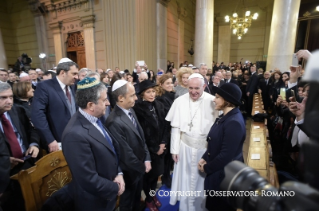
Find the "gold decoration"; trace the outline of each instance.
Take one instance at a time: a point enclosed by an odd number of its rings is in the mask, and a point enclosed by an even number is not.
[[[311,13],[307,11],[307,12],[303,14],[303,17],[308,17],[312,14]]]
[[[48,186],[48,193],[47,191],[46,196],[50,197],[51,195],[60,189],[65,185],[66,185],[69,179],[66,171],[64,172],[59,172],[55,171],[55,172],[51,179],[47,182]]]
[[[59,158],[55,158],[55,157],[51,160],[50,165],[52,167],[54,167],[58,165],[60,161],[60,159]]]

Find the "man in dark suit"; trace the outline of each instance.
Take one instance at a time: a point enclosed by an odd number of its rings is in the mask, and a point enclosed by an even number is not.
[[[49,152],[51,152],[59,150],[59,146],[58,142],[61,142],[61,137],[64,129],[71,117],[76,111],[75,97],[74,85],[78,77],[78,65],[66,57],[60,60],[60,61],[57,67],[57,76],[52,79],[44,81],[38,84],[33,98],[32,109],[31,119],[35,127],[39,133],[43,141],[44,139],[48,148]]]
[[[266,110],[266,112],[271,105],[270,93],[271,89],[271,85],[270,72],[268,71],[267,70],[264,74],[263,78],[259,80],[258,87],[258,92],[262,94],[262,98],[264,106],[264,110]]]
[[[38,77],[38,72],[37,74],[36,70],[30,69],[28,72],[29,75],[31,80],[32,86],[33,89],[36,90],[37,85],[40,81],[40,79]]]
[[[77,84],[76,101],[80,109],[72,116],[62,135],[63,153],[65,157],[72,174],[72,182],[68,185],[68,189],[74,201],[75,210],[84,211],[90,210],[99,211],[114,210],[116,203],[117,195],[121,195],[124,191],[125,187],[121,169],[120,170],[118,159],[120,158],[116,140],[102,124],[98,119],[105,114],[106,106],[110,105],[107,98],[106,87],[95,78],[85,78]]]
[[[37,156],[39,151],[38,147],[39,145],[39,136],[32,126],[25,112],[22,108],[13,105],[13,94],[11,87],[8,83],[0,83],[0,140],[1,150],[0,154],[4,157],[4,163],[1,163],[1,180],[3,179],[8,181],[8,157],[9,159],[9,169],[10,175],[17,174],[20,170],[29,168],[34,164],[34,160]],[[1,205],[4,210],[19,210],[24,208],[24,202],[19,185],[17,181],[11,181],[4,192]],[[4,189],[0,188],[0,193],[3,193]],[[24,160],[23,158],[28,155],[28,159]],[[5,187],[9,183],[3,184]],[[11,171],[10,168],[10,163],[11,165]]]
[[[247,84],[246,89],[246,94],[248,98],[246,109],[247,115],[250,116],[251,116],[252,108],[253,95],[259,90],[257,89],[258,83],[258,75],[256,73],[256,66],[254,65],[250,67],[251,75],[251,76]]]
[[[207,73],[207,69],[208,69],[206,64],[205,63],[201,63],[199,66],[199,73],[203,76],[205,84],[206,85],[204,91],[211,94],[210,88],[209,87],[209,83],[206,77]]]
[[[2,140],[0,140],[0,211],[2,211],[1,206],[1,198],[9,183],[10,179],[10,155],[5,142]]]
[[[233,83],[237,85],[238,86],[239,86],[238,81],[234,79],[232,79],[232,73],[230,71],[226,71],[225,82],[226,83]]]
[[[126,187],[125,191],[120,199],[120,210],[125,211],[138,210],[139,208],[142,186],[142,179],[145,172],[149,172],[151,168],[151,161],[149,152],[145,142],[144,133],[138,121],[134,111],[132,108],[134,105],[137,98],[135,92],[134,86],[126,81],[122,80],[118,80],[113,84],[112,91],[113,98],[116,100],[116,105],[106,121],[105,125],[114,137],[116,141],[118,141],[121,156],[119,158],[121,169],[123,170]]]

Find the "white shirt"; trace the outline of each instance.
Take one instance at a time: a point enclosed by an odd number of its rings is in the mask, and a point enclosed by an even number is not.
[[[67,86],[62,82],[60,81],[58,77],[56,77],[57,80],[60,86],[64,93],[65,94],[66,94],[65,87]],[[71,94],[70,86],[68,86],[68,89]]]

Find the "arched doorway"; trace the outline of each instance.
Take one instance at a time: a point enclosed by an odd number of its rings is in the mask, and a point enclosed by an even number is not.
[[[67,57],[71,59],[71,60],[75,62],[79,65],[79,69],[86,67],[86,63],[85,48],[83,32],[78,31],[78,32],[69,33],[68,35],[67,42]]]

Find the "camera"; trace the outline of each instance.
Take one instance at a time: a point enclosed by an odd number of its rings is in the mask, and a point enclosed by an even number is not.
[[[19,75],[21,71],[25,71],[26,72],[30,69],[31,69],[32,58],[31,58],[25,53],[23,53],[17,60],[14,66],[13,71],[13,72],[17,72]]]
[[[220,186],[221,190],[240,193],[241,192],[252,192],[256,194],[236,196],[237,195],[227,197],[228,203],[232,205],[234,208],[241,209],[245,211],[281,211],[292,210],[296,211],[313,210],[319,210],[319,192],[315,189],[306,184],[290,181],[283,184],[278,189],[269,184],[267,180],[259,175],[257,171],[238,161],[233,161],[225,167],[225,177]]]
[[[299,158],[298,165],[302,182],[290,181],[283,183],[278,189],[269,184],[267,180],[259,175],[257,171],[238,161],[234,161],[228,164],[225,168],[225,177],[220,186],[221,190],[226,191],[251,191],[257,194],[246,196],[230,196],[226,199],[233,207],[242,209],[246,211],[254,210],[259,211],[284,211],[288,210],[301,211],[306,211],[319,210],[319,171],[318,164],[319,142],[318,124],[319,118],[319,82],[317,61],[319,60],[319,50],[310,57],[308,62],[303,80],[311,81],[310,86],[310,91],[308,97],[305,111],[304,124],[298,126],[311,139],[302,144],[299,153]]]

